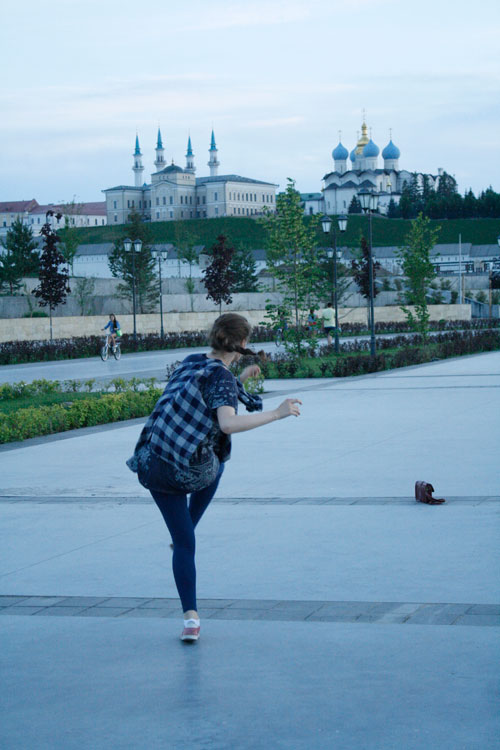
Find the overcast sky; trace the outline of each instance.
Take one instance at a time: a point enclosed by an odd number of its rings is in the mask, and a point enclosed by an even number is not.
[[[382,149],[389,140],[389,128],[401,153],[400,168],[435,173],[440,166],[456,176],[461,192],[470,187],[476,192],[490,185],[500,191],[500,2],[496,0],[282,0],[192,0],[188,3],[159,0],[138,3],[134,0],[26,0],[11,4],[2,17],[3,115],[0,120],[3,147],[0,200],[36,199],[41,202],[104,200],[101,189],[119,184],[133,184],[132,153],[137,129],[143,154],[146,182],[152,172],[157,128],[161,126],[166,158],[184,166],[187,137],[191,134],[198,176],[206,175],[210,132],[214,126],[222,173],[235,173],[284,185],[291,176],[302,192],[320,190],[322,176],[333,168],[331,153],[341,129],[344,146],[353,149],[364,109],[374,142]]]

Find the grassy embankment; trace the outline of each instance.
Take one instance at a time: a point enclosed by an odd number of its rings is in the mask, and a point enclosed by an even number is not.
[[[265,228],[258,220],[244,217],[222,217],[211,219],[197,219],[181,222],[153,222],[147,225],[151,232],[153,243],[175,243],[176,227],[182,225],[192,236],[194,244],[210,247],[221,233],[226,235],[234,245],[242,246],[248,249],[260,249],[266,247],[267,237]],[[491,219],[458,219],[452,220],[442,219],[430,221],[433,227],[439,227],[438,244],[448,244],[457,243],[460,233],[463,243],[484,244],[496,244],[500,229],[500,219]],[[410,227],[410,220],[373,217],[373,246],[402,246]],[[112,242],[126,235],[126,225],[82,228],[77,230],[80,244],[95,244]],[[346,232],[339,239],[339,245],[353,247],[358,246],[360,230],[368,237],[368,217],[360,215],[350,215]],[[325,245],[324,234],[319,226],[317,233],[318,245]]]

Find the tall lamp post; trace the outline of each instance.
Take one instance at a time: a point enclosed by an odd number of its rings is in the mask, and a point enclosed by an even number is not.
[[[361,189],[358,194],[362,209],[364,213],[369,215],[369,288],[370,310],[370,353],[373,358],[376,354],[374,310],[374,290],[373,267],[372,223],[372,214],[378,209],[379,195],[375,192],[365,189]]]
[[[322,228],[325,234],[333,233],[333,249],[327,251],[328,257],[333,260],[333,291],[335,315],[335,352],[339,354],[339,337],[338,306],[337,279],[337,261],[342,257],[342,253],[338,253],[337,248],[337,234],[335,226],[329,216],[325,215],[321,220]],[[347,225],[347,216],[341,215],[338,219],[338,227],[341,232],[345,232]]]
[[[133,334],[134,346],[137,341],[136,318],[136,284],[135,261],[135,257],[136,253],[140,253],[142,249],[142,242],[139,238],[133,242],[128,238],[123,241],[124,248],[127,253],[132,252],[132,284],[133,306]]]
[[[168,257],[168,254],[166,250],[153,250],[153,256],[158,260],[159,290],[160,316],[160,335],[163,340],[164,337],[163,313],[162,298],[162,276],[161,263],[166,261]]]

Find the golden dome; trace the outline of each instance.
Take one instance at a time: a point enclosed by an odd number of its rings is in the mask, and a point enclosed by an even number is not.
[[[361,136],[358,140],[355,153],[358,155],[362,155],[363,150],[365,145],[369,143],[368,129],[366,124],[363,120],[361,131]]]

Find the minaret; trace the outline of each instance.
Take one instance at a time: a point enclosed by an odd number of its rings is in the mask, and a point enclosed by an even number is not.
[[[134,165],[132,169],[135,175],[135,187],[141,187],[143,183],[142,179],[142,175],[144,168],[142,162],[142,155],[140,149],[138,135],[136,134],[135,150],[133,155],[134,159]]]
[[[156,158],[154,163],[156,168],[157,172],[161,171],[165,166],[164,155],[164,150],[161,135],[160,128],[158,127],[157,143],[155,151],[156,151]]]
[[[194,174],[196,170],[194,164],[194,154],[192,150],[191,139],[189,135],[188,140],[186,156],[186,167],[185,171]]]
[[[218,172],[218,168],[220,164],[217,157],[218,152],[215,141],[213,128],[212,130],[210,147],[209,151],[210,157],[208,164],[210,168],[210,176],[217,176]]]

